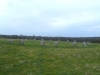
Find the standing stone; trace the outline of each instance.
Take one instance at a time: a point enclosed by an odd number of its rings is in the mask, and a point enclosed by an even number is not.
[[[24,40],[27,41],[27,39]]]
[[[91,42],[87,41],[87,45],[90,45],[90,43]]]
[[[58,41],[55,41],[54,44],[54,46],[58,46]]]
[[[36,39],[34,37],[34,41],[36,41]]]
[[[14,40],[12,39],[10,39],[11,44]]]
[[[67,43],[69,43],[69,40],[67,40]]]
[[[24,44],[24,40],[22,38],[20,41],[21,44]]]
[[[60,40],[57,41],[60,42]]]
[[[17,39],[17,41],[20,41],[20,39]]]
[[[72,46],[76,46],[76,41],[75,39],[72,45]]]
[[[86,42],[84,40],[83,45],[86,46],[87,46]]]
[[[7,39],[7,42],[10,42],[10,39]]]
[[[52,41],[51,38],[50,41]]]
[[[44,46],[45,45],[45,41],[42,39],[40,43],[40,45]]]

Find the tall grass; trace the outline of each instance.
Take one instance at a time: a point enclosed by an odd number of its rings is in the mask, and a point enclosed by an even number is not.
[[[33,41],[34,40],[29,40],[23,45],[20,44],[18,40],[13,41],[15,42],[9,43],[11,42],[6,42],[6,39],[0,39],[0,75],[100,75],[100,45],[95,43],[96,44],[91,44],[91,45],[86,47],[81,43],[77,43],[77,46],[71,46],[72,42],[68,43],[65,41],[63,41],[59,42],[58,46],[55,47],[54,44],[54,42],[48,41],[46,41],[46,46],[41,46],[39,40]]]

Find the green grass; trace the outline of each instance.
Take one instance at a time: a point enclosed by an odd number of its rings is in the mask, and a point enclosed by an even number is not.
[[[6,39],[0,39],[0,75],[100,75],[100,45],[95,43],[96,44],[92,44],[89,46],[85,47],[81,44],[83,43],[77,43],[77,46],[74,47],[70,45],[72,44],[71,42],[69,43],[63,41],[63,42],[61,41],[57,47],[55,47],[53,42],[47,41],[46,42],[46,46],[40,46],[40,42],[39,40],[37,41],[29,40],[23,45],[19,44],[19,43],[16,39],[14,42],[10,43],[11,42],[6,42]]]

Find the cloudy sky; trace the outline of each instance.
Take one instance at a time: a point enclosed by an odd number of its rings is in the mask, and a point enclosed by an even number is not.
[[[100,36],[100,0],[0,0],[0,34],[4,34],[13,35],[13,34],[20,35],[20,34],[25,35],[48,36],[63,36],[70,37],[68,36],[75,37],[85,37],[90,36],[88,37]]]

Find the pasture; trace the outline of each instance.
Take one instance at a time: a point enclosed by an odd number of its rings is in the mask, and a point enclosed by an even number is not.
[[[60,41],[58,44],[58,46],[54,46],[54,42],[52,41],[45,41],[46,43],[45,47],[40,45],[40,40],[27,40],[23,45],[18,42],[20,41],[16,40],[13,40],[15,41],[11,43],[6,41],[6,39],[2,39],[1,37],[0,42],[0,75],[100,75],[100,44],[95,43],[91,43],[91,44],[85,47],[82,43],[78,42],[76,46],[72,46],[72,44],[70,41],[69,43],[65,41]]]

